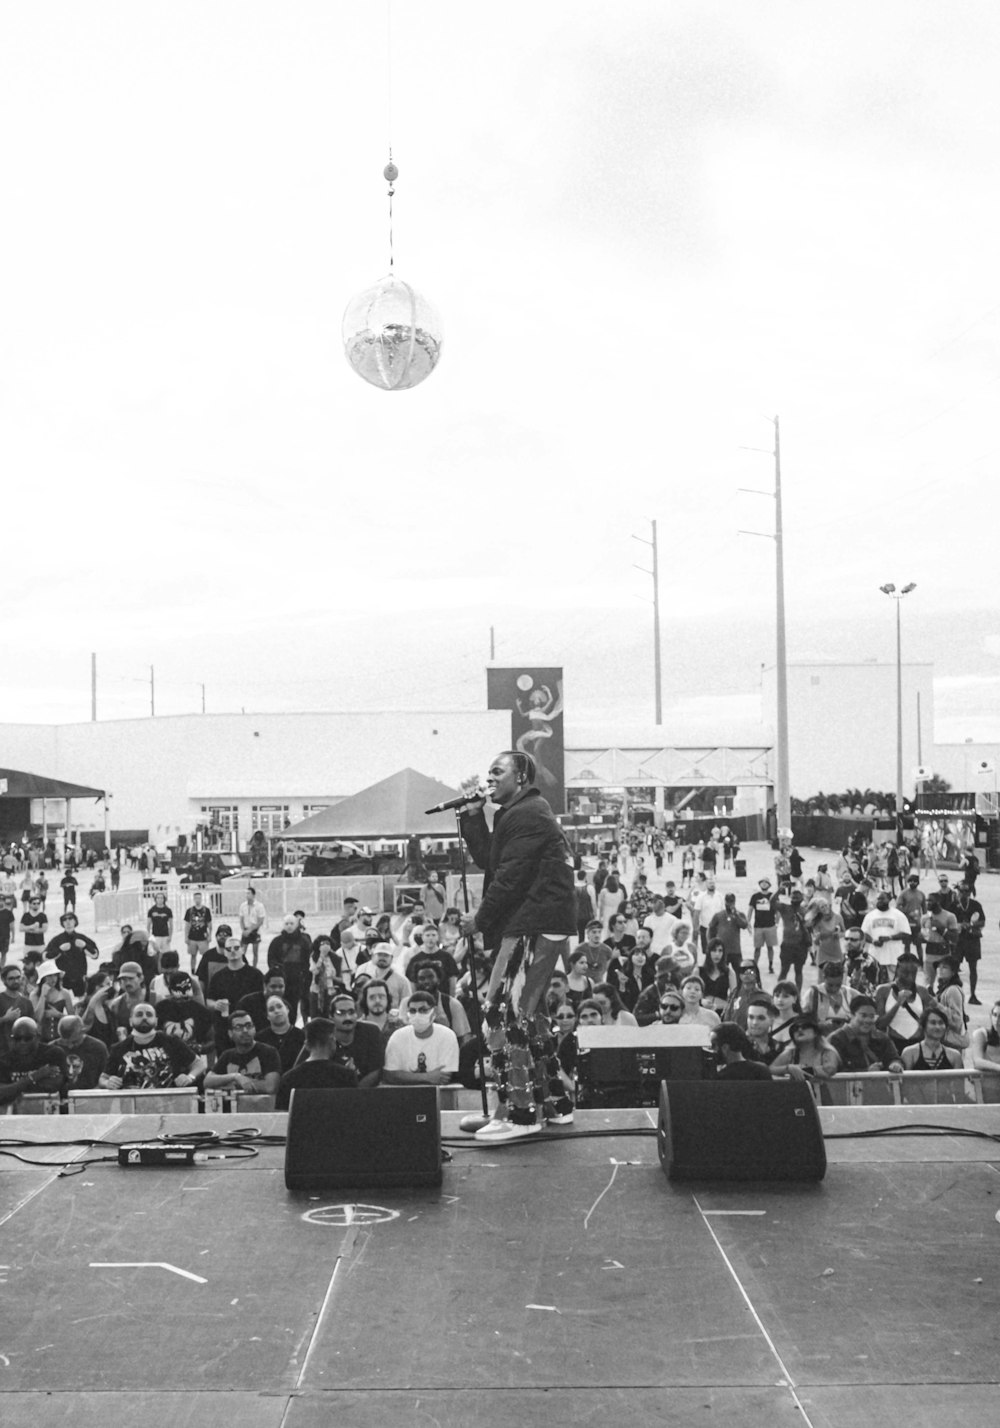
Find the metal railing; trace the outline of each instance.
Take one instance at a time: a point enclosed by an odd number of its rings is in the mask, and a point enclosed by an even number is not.
[[[307,914],[338,918],[342,915],[345,896],[353,896],[376,913],[395,910],[395,890],[399,877],[368,877],[278,878],[232,878],[218,884],[180,886],[159,880],[154,891],[135,889],[95,894],[93,901],[95,928],[98,932],[128,923],[134,928],[144,928],[155,890],[165,892],[167,904],[173,912],[175,935],[179,940],[185,911],[193,904],[195,891],[201,893],[215,920],[235,922],[249,887],[253,887],[257,900],[265,906],[269,928],[275,932],[286,913],[301,910]],[[461,879],[450,874],[444,883],[449,905],[463,907]],[[472,909],[481,901],[483,876],[475,873],[467,878]]]
[[[888,1105],[983,1104],[982,1074],[976,1069],[961,1068],[936,1071],[906,1071],[899,1073],[879,1071],[861,1073],[839,1072],[829,1080],[813,1082],[813,1093],[820,1104],[847,1107],[877,1105]]]

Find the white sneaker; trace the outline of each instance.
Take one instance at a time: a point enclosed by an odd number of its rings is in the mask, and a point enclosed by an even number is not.
[[[574,1120],[574,1113],[571,1111],[566,1113],[548,1116],[546,1118],[546,1123],[550,1125],[561,1125],[572,1124]]]
[[[541,1125],[537,1122],[529,1124],[522,1124],[506,1120],[490,1123],[475,1133],[474,1137],[477,1141],[491,1143],[504,1143],[529,1137],[541,1131]]]

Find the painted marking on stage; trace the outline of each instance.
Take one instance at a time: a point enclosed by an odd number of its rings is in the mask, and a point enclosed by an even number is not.
[[[308,1223],[329,1227],[343,1228],[351,1226],[389,1222],[400,1217],[400,1212],[373,1205],[347,1203],[320,1207],[303,1213],[301,1219]]]
[[[782,1376],[776,1386],[788,1388],[807,1428],[813,1428],[813,1424],[797,1392],[795,1381],[785,1365],[776,1346],[756,1310],[733,1265],[727,1255],[710,1222],[709,1213],[703,1209],[696,1196],[692,1196],[693,1203],[701,1216],[710,1235],[756,1324],[775,1360]]]
[[[764,1216],[767,1212],[763,1210],[701,1210],[702,1216]]]
[[[610,1180],[604,1189],[591,1206],[584,1218],[583,1225],[584,1229],[588,1228],[588,1223],[591,1216],[604,1196],[613,1185],[621,1162],[611,1158],[611,1162],[614,1167]]]
[[[91,1262],[89,1267],[94,1268],[156,1268],[168,1271],[197,1283],[204,1284],[208,1282],[205,1278],[166,1262]]]

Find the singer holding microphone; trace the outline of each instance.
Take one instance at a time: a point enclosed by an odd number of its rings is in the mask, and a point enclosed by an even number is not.
[[[462,932],[470,938],[480,932],[494,959],[487,995],[487,1040],[498,1085],[498,1104],[491,1122],[474,1134],[477,1140],[495,1143],[523,1139],[541,1130],[541,1119],[559,1125],[572,1121],[572,1108],[561,1078],[545,998],[550,978],[576,929],[572,856],[565,835],[547,801],[533,785],[536,772],[535,760],[521,751],[504,751],[493,760],[487,776],[485,793],[468,794],[460,817],[462,833],[475,863],[485,872],[483,898],[476,913],[463,915]],[[497,807],[491,832],[482,811],[486,799]]]

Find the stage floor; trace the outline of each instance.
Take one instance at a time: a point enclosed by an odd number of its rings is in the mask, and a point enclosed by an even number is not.
[[[0,1157],[0,1416],[6,1428],[94,1428],[139,1421],[179,1428],[237,1424],[244,1428],[379,1428],[398,1423],[451,1428],[714,1423],[864,1428],[879,1420],[918,1425],[986,1421],[1000,1410],[1000,1144],[959,1136],[826,1141],[830,1166],[821,1185],[672,1185],[659,1169],[651,1111],[583,1111],[555,1143],[455,1148],[441,1190],[288,1193],[283,1186],[283,1149],[263,1147],[258,1158],[179,1169],[128,1169],[100,1163],[68,1177]],[[917,1123],[1000,1131],[1000,1107],[824,1110],[825,1132]],[[3,1136],[43,1141],[70,1135],[117,1141],[150,1137],[165,1128],[160,1118],[4,1117]],[[229,1130],[242,1124],[283,1135],[285,1116],[172,1117],[168,1129]],[[30,1153],[65,1159],[76,1152],[51,1148]],[[458,1114],[444,1113],[445,1133],[457,1133]],[[641,1126],[649,1138],[619,1133]]]

